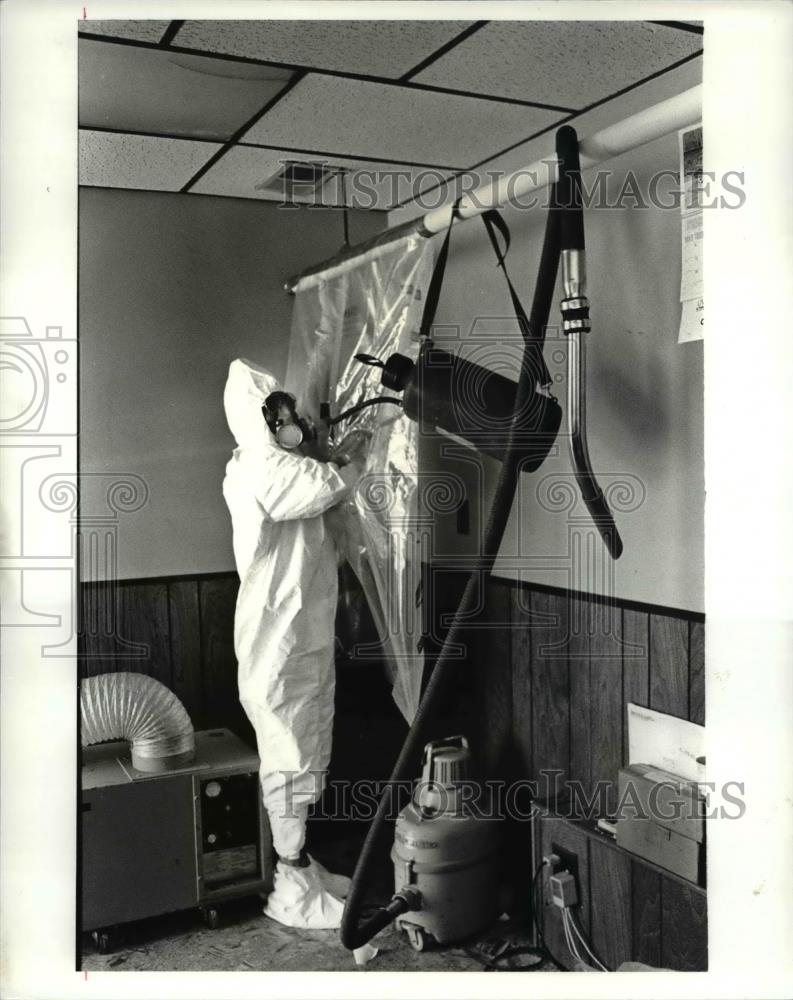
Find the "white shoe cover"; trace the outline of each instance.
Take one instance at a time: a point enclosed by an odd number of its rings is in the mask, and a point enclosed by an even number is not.
[[[287,865],[279,861],[275,870],[274,887],[268,898],[264,914],[284,925],[304,929],[335,929],[340,927],[344,904],[323,887],[315,862],[311,861],[309,865],[303,868]]]
[[[379,949],[373,946],[369,943],[365,943],[364,945],[358,948],[353,950],[354,961],[357,966],[364,966],[374,959],[379,954]]]
[[[349,893],[351,879],[341,874],[329,872],[319,861],[309,855],[310,860],[316,869],[322,886],[329,892],[340,899],[345,899]]]

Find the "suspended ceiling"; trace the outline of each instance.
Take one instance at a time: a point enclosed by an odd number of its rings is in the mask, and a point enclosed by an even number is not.
[[[79,25],[80,183],[84,185],[355,206],[389,211],[464,171],[483,172],[499,154],[702,54],[702,29],[696,22],[598,21],[82,21]],[[292,184],[279,177],[287,163],[316,165]]]

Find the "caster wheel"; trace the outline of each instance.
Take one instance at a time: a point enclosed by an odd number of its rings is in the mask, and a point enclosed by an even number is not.
[[[429,935],[425,932],[423,928],[415,926],[409,926],[406,928],[408,940],[412,948],[418,952],[422,952],[426,950],[430,942]]]
[[[93,931],[92,936],[94,944],[99,954],[105,955],[112,950],[114,945],[114,941],[112,935],[107,931]]]
[[[212,930],[216,930],[220,925],[220,917],[217,909],[213,907],[203,911],[203,917],[206,927]]]

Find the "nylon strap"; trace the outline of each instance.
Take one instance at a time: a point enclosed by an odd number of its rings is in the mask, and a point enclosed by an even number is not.
[[[551,385],[552,380],[543,357],[545,330],[534,331],[506,268],[506,258],[511,242],[511,234],[506,223],[497,211],[489,210],[481,216],[495,254],[498,266],[503,272],[510,295],[513,309],[524,341],[533,348],[538,379],[543,386]],[[430,337],[439,301],[448,258],[451,234],[455,219],[459,217],[459,198],[452,207],[450,222],[438,255],[427,292],[420,328],[420,337]],[[497,233],[504,239],[503,251],[499,243]]]

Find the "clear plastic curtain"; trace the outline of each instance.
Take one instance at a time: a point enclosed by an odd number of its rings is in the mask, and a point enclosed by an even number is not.
[[[393,394],[380,385],[380,370],[354,361],[355,353],[365,353],[385,359],[395,351],[416,359],[418,351],[418,331],[435,253],[434,241],[412,236],[375,249],[361,257],[301,281],[296,288],[286,384],[297,397],[300,410],[317,419],[322,403],[329,402],[332,417],[366,399]],[[418,517],[418,427],[396,406],[386,403],[365,409],[335,429],[336,440],[361,429],[371,434],[365,446],[365,470],[352,497],[344,504],[333,521],[342,556],[348,560],[360,582],[381,639],[377,649],[359,648],[359,656],[383,656],[390,674],[394,700],[408,722],[413,719],[420,697],[423,657],[417,648],[422,626],[417,601],[423,548]]]

